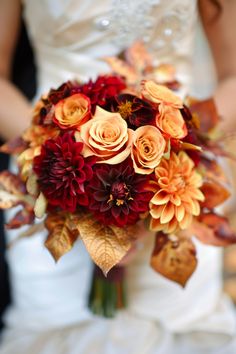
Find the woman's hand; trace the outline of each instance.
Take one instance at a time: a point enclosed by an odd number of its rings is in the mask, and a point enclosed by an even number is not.
[[[29,103],[25,97],[20,92],[10,81],[11,77],[12,60],[18,35],[20,21],[21,5],[20,0],[0,0],[0,137],[7,139],[13,138],[17,136],[29,125],[31,113],[31,108]]]

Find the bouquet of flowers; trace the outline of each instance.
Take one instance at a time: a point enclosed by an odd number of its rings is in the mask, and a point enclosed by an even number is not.
[[[31,126],[20,137],[2,146],[1,151],[17,155],[18,175],[5,170],[0,176],[0,207],[5,209],[21,205],[15,215],[7,225],[9,229],[30,225],[28,229],[21,232],[18,237],[33,235],[42,225],[36,219],[41,218],[48,232],[45,245],[56,260],[70,250],[77,239],[81,238],[94,262],[105,275],[123,259],[137,240],[139,224],[144,222],[146,227],[156,233],[156,243],[150,258],[151,267],[162,275],[184,286],[196,267],[197,257],[192,237],[196,237],[204,243],[223,247],[236,241],[236,237],[230,228],[227,219],[214,210],[230,196],[225,175],[216,158],[226,155],[220,144],[220,139],[216,129],[219,119],[213,100],[199,101],[189,98],[182,100],[175,92],[179,87],[172,67],[167,65],[153,67],[151,58],[140,43],[126,51],[124,58],[107,58],[113,73],[84,83],[69,80],[56,89],[52,89],[35,104]],[[96,278],[92,292],[96,299]]]

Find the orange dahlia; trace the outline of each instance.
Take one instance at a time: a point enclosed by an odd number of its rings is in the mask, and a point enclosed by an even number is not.
[[[186,229],[191,223],[193,216],[199,215],[200,211],[199,201],[204,201],[204,196],[200,189],[202,182],[202,176],[194,170],[194,163],[185,152],[181,151],[178,155],[172,152],[169,160],[163,159],[155,170],[155,178],[152,184],[155,192],[154,196],[150,202],[150,207],[151,221],[150,228],[154,231],[162,231],[166,233],[171,233],[181,229]]]

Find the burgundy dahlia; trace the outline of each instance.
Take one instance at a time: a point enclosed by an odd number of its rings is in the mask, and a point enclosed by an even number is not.
[[[85,184],[93,177],[92,165],[96,162],[94,157],[84,158],[81,154],[83,143],[75,142],[73,136],[66,132],[64,135],[54,139],[47,140],[43,145],[41,150],[41,154],[34,159],[34,170],[38,177],[39,188],[43,192],[49,203],[49,206],[57,206],[64,210],[74,212],[77,206],[84,206],[88,205],[88,198],[85,192]]]
[[[149,202],[152,196],[152,193],[146,190],[148,180],[148,176],[139,175],[135,173],[131,163],[126,161],[117,165],[113,165],[99,164],[94,166],[94,174],[86,189],[89,196],[89,209],[94,215],[96,219],[106,225],[113,224],[119,227],[135,224],[139,220],[140,214],[149,210]]]
[[[153,108],[151,104],[136,96],[129,94],[119,94],[116,98],[112,103],[111,109],[116,112],[119,112],[122,117],[126,120],[129,127],[130,128],[135,130],[137,128],[144,125],[156,125],[155,122],[157,111]]]
[[[70,81],[67,81],[61,85],[56,89],[51,89],[49,93],[48,98],[49,102],[55,105],[56,104],[62,99],[63,99],[72,95],[74,91],[75,90],[79,87],[79,83]]]
[[[93,114],[95,111],[96,105],[98,105],[105,108],[105,107],[109,102],[109,100],[126,88],[126,84],[121,77],[108,75],[106,76],[100,76],[94,81],[91,80],[87,83],[82,85],[74,90],[77,92],[82,93],[90,98]]]

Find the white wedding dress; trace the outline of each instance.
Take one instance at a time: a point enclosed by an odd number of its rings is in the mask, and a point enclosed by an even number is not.
[[[13,299],[13,303],[5,314],[6,329],[3,334],[0,349],[0,354],[161,354],[218,353],[231,354],[236,353],[236,343],[233,339],[235,331],[235,318],[233,308],[229,300],[222,293],[221,268],[222,270],[221,249],[197,244],[199,261],[197,270],[184,289],[155,273],[149,266],[148,262],[153,242],[152,234],[147,237],[144,247],[139,250],[129,266],[127,276],[129,305],[127,309],[120,311],[114,319],[106,319],[94,316],[87,310],[87,299],[92,271],[92,263],[81,241],[77,242],[71,252],[67,254],[56,264],[43,245],[45,234],[41,233],[29,239],[22,240],[9,250],[7,255],[10,271]],[[68,79],[76,77],[83,81],[109,70],[101,57],[115,55],[138,38],[144,40],[158,63],[172,63],[176,66],[179,79],[186,91],[202,97],[210,94],[215,84],[213,67],[204,36],[201,32],[198,16],[196,0],[97,0],[24,0],[24,13],[35,52],[38,71],[38,95]],[[18,231],[6,234],[9,240],[15,238]]]

